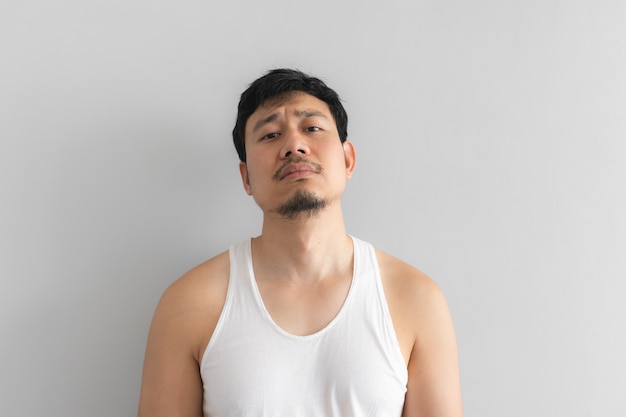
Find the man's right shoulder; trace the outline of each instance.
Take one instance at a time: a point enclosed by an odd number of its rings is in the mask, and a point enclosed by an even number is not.
[[[226,251],[206,261],[190,270],[171,284],[162,295],[155,312],[151,328],[151,333],[164,334],[168,337],[177,339],[183,345],[188,347],[195,360],[200,363],[203,351],[211,337],[223,309],[226,299],[228,287],[230,268],[229,253]]]
[[[144,383],[151,387],[147,390],[153,393],[165,388],[170,397],[183,397],[192,391],[199,395],[202,386],[197,384],[199,380],[199,368],[204,350],[208,343],[216,326],[225,303],[228,286],[230,265],[228,252],[224,252],[190,270],[170,285],[164,292],[155,310],[149,332],[144,369]],[[181,391],[167,385],[169,383],[186,388]],[[153,399],[145,401],[157,401]]]
[[[171,284],[164,292],[160,303],[164,303],[171,304],[182,309],[196,308],[206,308],[216,303],[223,305],[227,291],[230,271],[229,252],[225,251],[191,269]]]

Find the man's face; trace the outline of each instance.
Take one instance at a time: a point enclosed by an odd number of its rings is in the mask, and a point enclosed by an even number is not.
[[[354,169],[355,161],[354,149],[350,142],[341,143],[334,119],[326,103],[310,95],[299,92],[295,92],[281,100],[270,100],[258,108],[248,119],[245,129],[245,141],[247,161],[239,165],[245,190],[257,203],[265,213],[277,213],[283,217],[294,218],[294,209],[310,209],[308,214],[313,214],[327,206],[338,202]]]

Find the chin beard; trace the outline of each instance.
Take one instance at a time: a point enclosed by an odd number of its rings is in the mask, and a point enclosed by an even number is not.
[[[285,203],[278,207],[275,211],[283,217],[289,220],[292,220],[300,218],[310,218],[315,216],[323,209],[327,206],[328,202],[314,194],[308,191],[298,189]]]

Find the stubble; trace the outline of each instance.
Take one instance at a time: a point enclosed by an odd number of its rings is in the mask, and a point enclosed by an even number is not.
[[[287,201],[278,207],[275,211],[284,218],[290,220],[309,218],[317,216],[328,204],[328,201],[306,190],[298,189]]]

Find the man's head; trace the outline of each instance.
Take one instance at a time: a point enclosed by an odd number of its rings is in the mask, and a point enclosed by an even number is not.
[[[318,78],[312,77],[297,70],[287,69],[275,69],[254,81],[242,94],[239,102],[237,118],[233,133],[233,141],[241,161],[246,163],[245,132],[246,124],[250,116],[262,105],[268,101],[286,99],[293,93],[302,92],[318,98],[327,104],[334,119],[341,142],[347,141],[347,126],[348,118],[345,110],[337,93]]]

